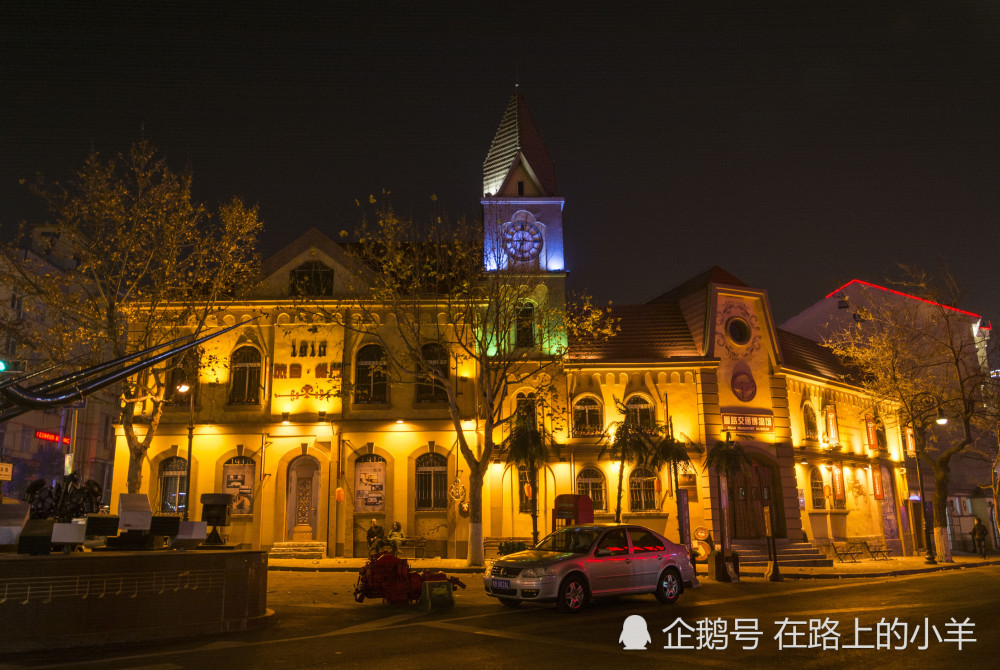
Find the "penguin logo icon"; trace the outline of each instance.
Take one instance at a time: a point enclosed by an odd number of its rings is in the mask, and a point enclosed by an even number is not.
[[[648,631],[646,619],[639,615],[630,615],[624,622],[621,634],[619,640],[619,644],[624,643],[624,650],[645,650],[647,644],[651,643],[651,638]]]

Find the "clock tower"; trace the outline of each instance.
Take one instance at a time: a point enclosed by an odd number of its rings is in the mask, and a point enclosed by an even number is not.
[[[529,112],[521,91],[515,91],[508,104],[485,161],[482,204],[485,229],[485,268],[491,270],[521,266],[527,269],[562,276],[565,271],[562,229],[563,198],[557,195],[555,167]]]

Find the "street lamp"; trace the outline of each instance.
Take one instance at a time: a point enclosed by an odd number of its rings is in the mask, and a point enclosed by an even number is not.
[[[176,388],[179,393],[187,393],[189,402],[189,420],[187,428],[188,445],[186,471],[185,490],[185,497],[183,518],[184,522],[189,520],[189,510],[191,502],[191,472],[193,457],[193,429],[194,431],[193,398],[194,394],[190,384],[183,380]]]

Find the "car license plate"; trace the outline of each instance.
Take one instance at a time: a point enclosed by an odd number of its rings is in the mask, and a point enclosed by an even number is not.
[[[492,588],[505,589],[510,589],[510,580],[494,579],[492,581]]]

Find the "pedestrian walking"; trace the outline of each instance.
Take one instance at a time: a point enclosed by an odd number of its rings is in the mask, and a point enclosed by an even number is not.
[[[982,558],[986,559],[986,538],[988,534],[988,531],[985,525],[981,523],[980,519],[976,516],[971,532],[975,552]]]

